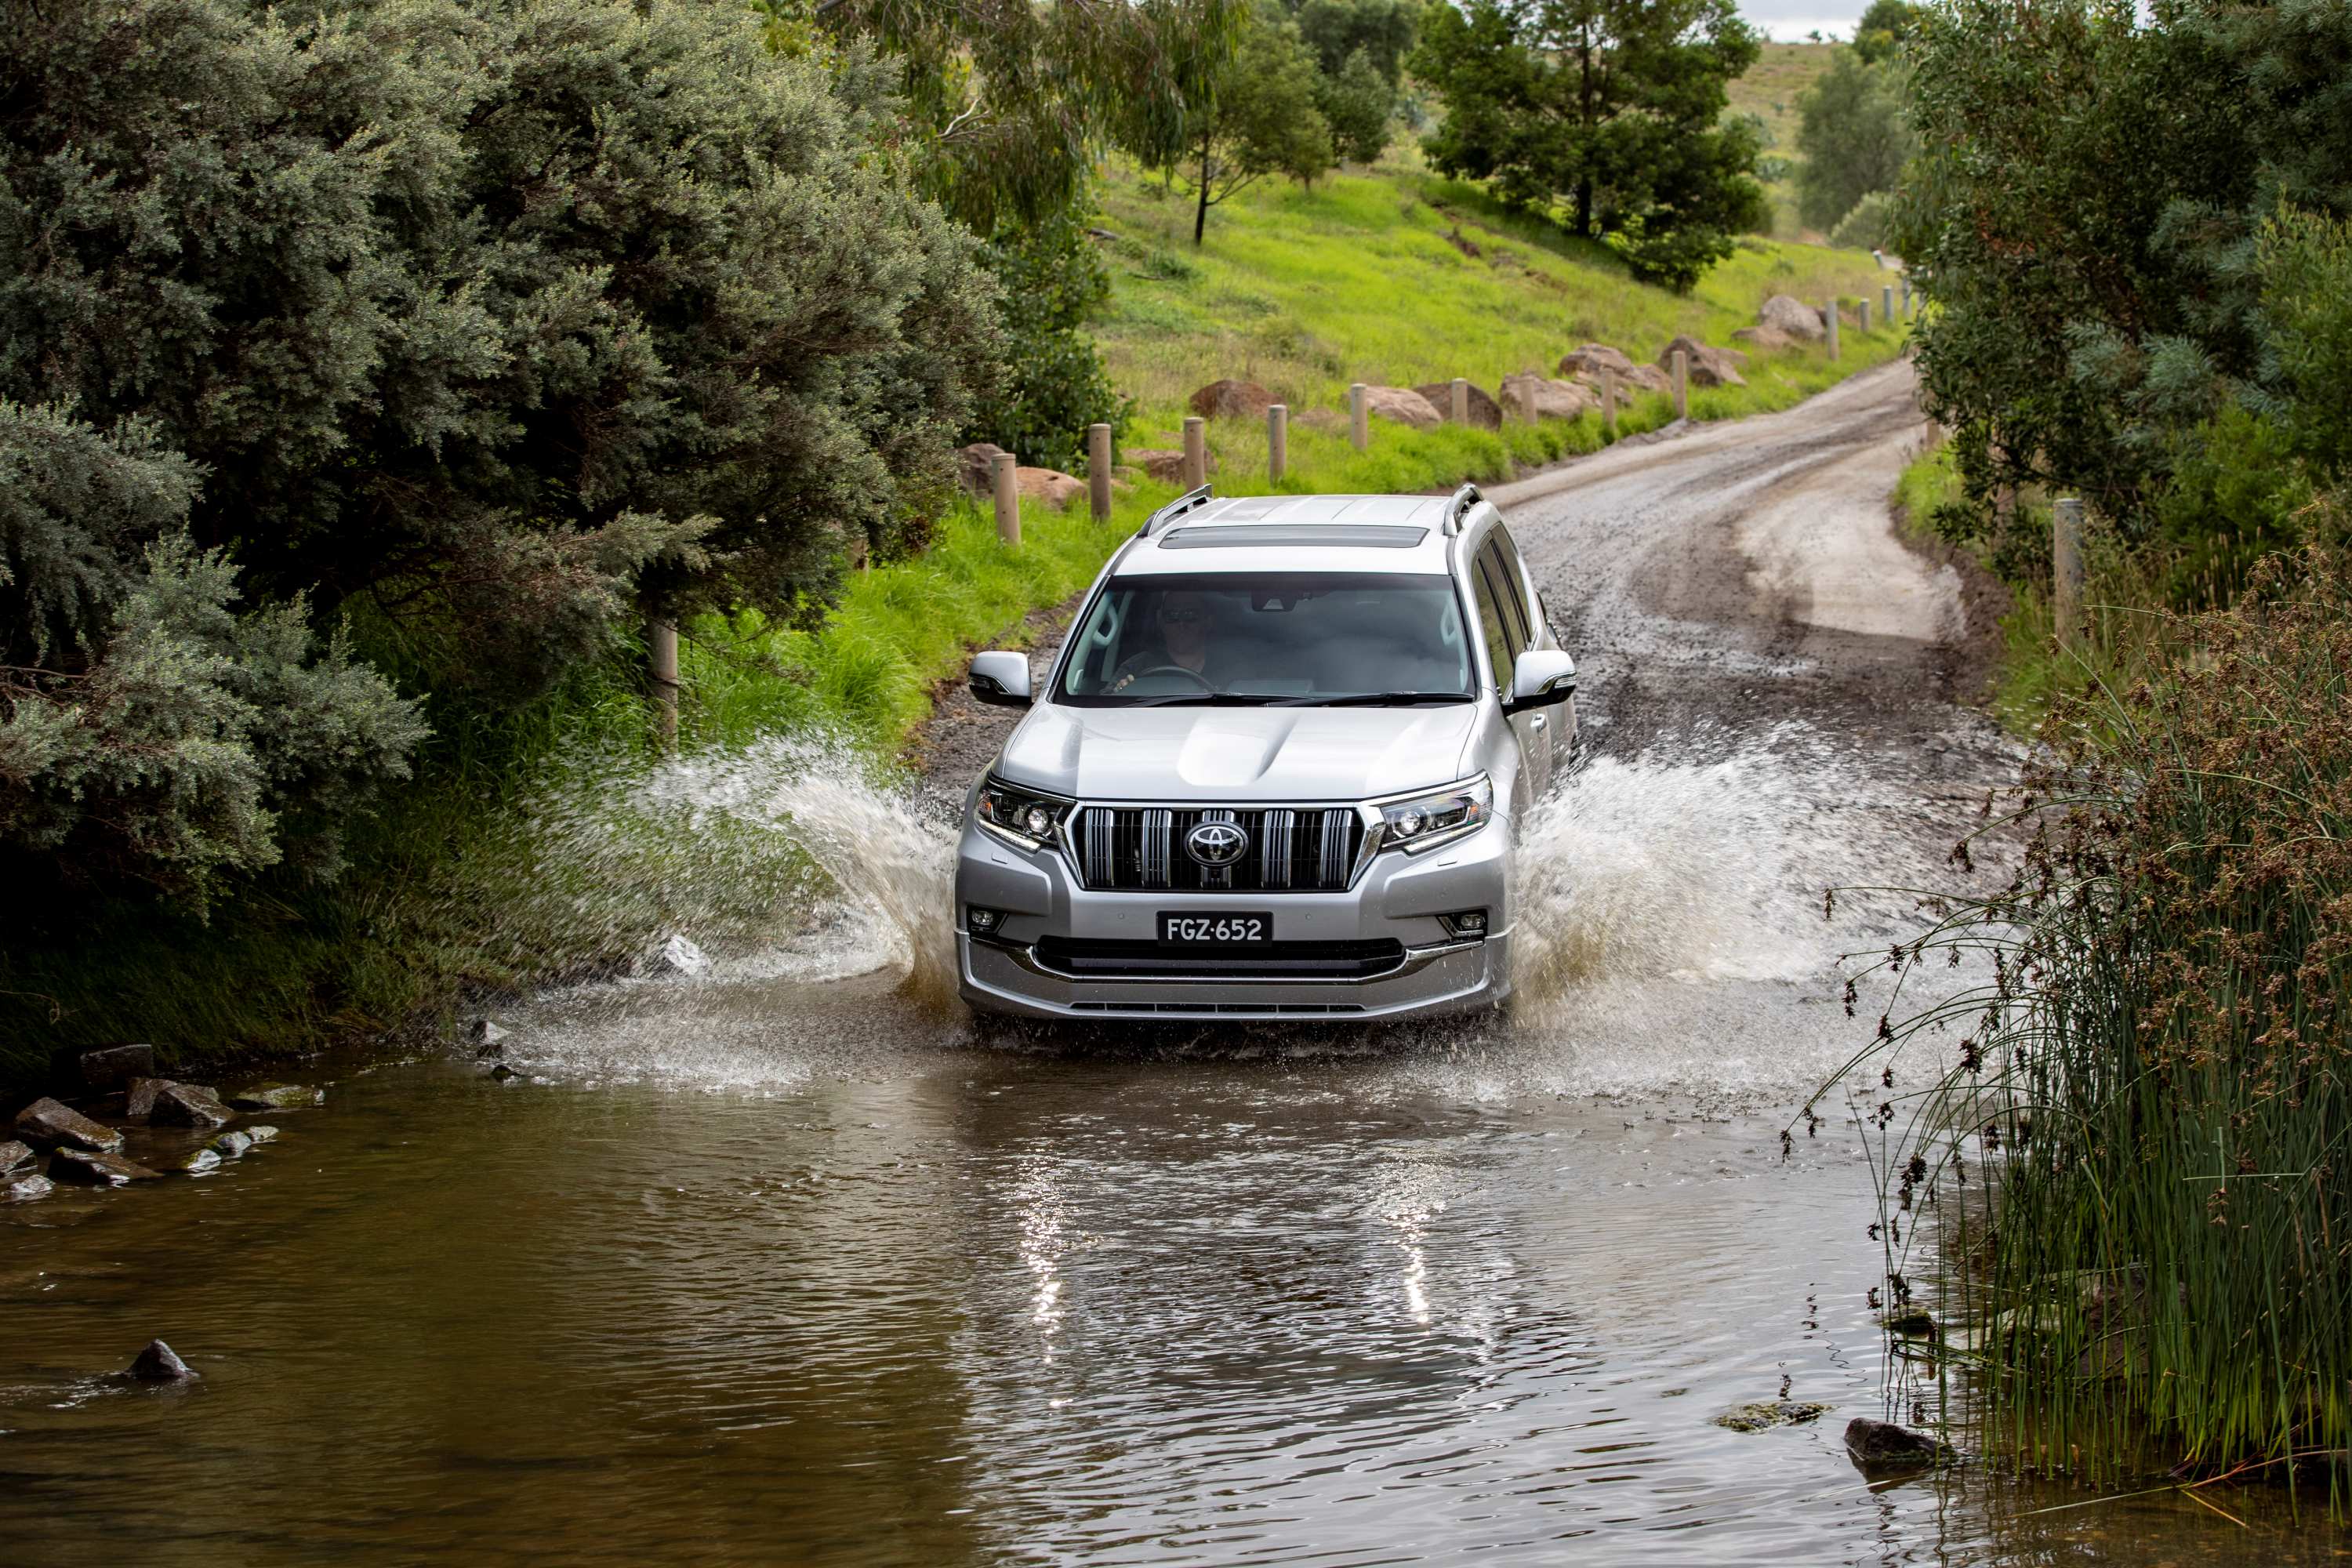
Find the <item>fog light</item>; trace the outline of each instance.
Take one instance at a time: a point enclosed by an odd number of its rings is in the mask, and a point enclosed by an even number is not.
[[[1454,912],[1439,916],[1440,922],[1449,935],[1458,939],[1482,939],[1487,934],[1488,916],[1486,910],[1479,909]]]
[[[1003,918],[1001,912],[992,909],[971,906],[967,909],[967,920],[970,929],[976,933],[987,934],[997,929]]]

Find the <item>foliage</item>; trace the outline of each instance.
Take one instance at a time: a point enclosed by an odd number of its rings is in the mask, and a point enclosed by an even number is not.
[[[1006,369],[1003,377],[978,399],[963,438],[993,442],[1018,455],[1024,463],[1076,471],[1084,458],[1085,430],[1095,422],[1108,423],[1116,433],[1126,422],[1129,405],[1113,390],[1095,345],[1081,325],[1111,294],[1111,276],[1076,214],[1066,213],[999,233],[983,259],[1002,285]]]
[[[1988,982],[1911,1018],[1881,1024],[1885,1052],[1946,1026],[1966,1037],[1888,1148],[1898,1183],[1896,1227],[1933,1205],[1946,1257],[1953,1353],[1976,1363],[2021,1458],[2112,1478],[2143,1429],[2176,1444],[2192,1472],[2323,1470],[2339,1501],[2352,1438],[2352,1185],[2342,1177],[2352,1118],[2345,998],[2352,994],[2352,950],[2344,924],[2352,880],[2352,736],[2345,698],[2352,675],[2352,584],[2340,555],[2276,561],[2237,608],[2179,622],[2164,639],[2147,684],[2062,704],[2044,732],[2051,749],[2019,808],[2033,827],[2020,875],[1992,898],[1957,903],[1923,940],[1900,944],[1888,963],[1904,976],[1975,954],[1993,957]],[[1969,1192],[1991,1181],[1999,1190],[1989,1229]],[[1897,1244],[1889,1274],[1899,1295],[1910,1272]],[[1902,1110],[1886,1096],[1877,1121],[1890,1127]]]
[[[1874,0],[1856,24],[1852,49],[1864,63],[1874,65],[1892,59],[1915,26],[1922,6],[1908,0]]]
[[[1830,244],[1847,248],[1874,249],[1883,247],[1888,237],[1894,202],[1892,193],[1884,190],[1872,192],[1858,200],[1852,210],[1837,222],[1829,234]]]
[[[1840,49],[1828,71],[1801,96],[1798,147],[1803,161],[1796,174],[1800,215],[1809,226],[1826,231],[1840,224],[1868,195],[1894,190],[1916,143],[1906,120],[1901,82],[1891,67],[1868,65],[1855,50]]]
[[[1474,0],[1463,10],[1439,5],[1426,16],[1412,68],[1447,100],[1447,117],[1424,145],[1443,173],[1487,181],[1505,202],[1549,213],[1564,204],[1571,234],[1612,239],[1638,275],[1685,292],[1706,269],[1732,254],[1734,235],[1765,221],[1764,195],[1750,174],[1759,145],[1751,124],[1726,117],[1727,84],[1758,58],[1759,45],[1728,0]]]
[[[1329,126],[1336,149],[1342,157],[1362,163],[1376,162],[1387,145],[1397,97],[1396,89],[1381,73],[1367,50],[1360,48],[1349,56],[1339,71],[1318,79],[1315,102]]]
[[[1305,185],[1328,172],[1336,161],[1331,129],[1316,104],[1321,79],[1314,58],[1292,21],[1268,9],[1251,11],[1239,30],[1234,53],[1213,75],[1192,112],[1190,144],[1173,166],[1195,195],[1193,245],[1203,244],[1208,210],[1269,174],[1283,174]]]
[[[2075,489],[2139,537],[2188,430],[2211,417],[2231,395],[2275,396],[2284,364],[2266,348],[2257,234],[2284,199],[2318,213],[2352,212],[2352,9],[2339,5],[2223,5],[2195,0],[2160,5],[2145,17],[2125,0],[2080,0],[2021,8],[1990,0],[1961,0],[1923,14],[1906,51],[1922,150],[1897,205],[1896,244],[1937,304],[1917,329],[1924,397],[1930,413],[1956,430],[1972,495],[1981,507],[1996,490],[2042,481]]]
[[[1328,77],[1338,77],[1360,51],[1392,89],[1401,84],[1403,62],[1414,45],[1423,8],[1423,0],[1284,0],[1304,39],[1317,56],[1319,69]]]

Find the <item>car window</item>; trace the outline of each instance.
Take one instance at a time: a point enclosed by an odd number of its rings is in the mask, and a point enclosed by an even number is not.
[[[1539,623],[1539,605],[1528,598],[1528,577],[1521,557],[1506,528],[1497,523],[1490,536],[1490,542],[1504,570],[1505,585],[1520,615],[1522,626],[1527,628],[1528,646],[1533,646]]]
[[[1479,566],[1489,577],[1498,604],[1504,612],[1506,629],[1510,638],[1514,656],[1531,645],[1532,638],[1518,587],[1491,538],[1479,551]]]
[[[1507,692],[1515,662],[1510,632],[1486,566],[1483,550],[1472,574],[1476,607],[1491,665],[1496,691]]]

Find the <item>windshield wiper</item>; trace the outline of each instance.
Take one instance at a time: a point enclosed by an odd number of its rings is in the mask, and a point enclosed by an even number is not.
[[[1180,695],[1139,700],[1132,705],[1150,707],[1171,706],[1258,706],[1273,704],[1280,700],[1260,695],[1225,692]]]
[[[1466,694],[1452,692],[1388,691],[1359,693],[1335,696],[1314,696],[1282,700],[1282,706],[1385,706],[1415,703],[1466,703],[1475,700]]]

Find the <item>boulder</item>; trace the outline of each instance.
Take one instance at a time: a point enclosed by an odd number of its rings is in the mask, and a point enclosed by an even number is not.
[[[1044,468],[1022,466],[1015,468],[1017,492],[1023,500],[1040,502],[1057,510],[1066,510],[1073,502],[1084,500],[1088,491],[1086,481],[1066,473]]]
[[[253,1145],[257,1146],[274,1141],[278,1135],[278,1130],[273,1125],[261,1124],[252,1126],[246,1130],[252,1142]]]
[[[1798,342],[1816,342],[1826,337],[1826,326],[1820,310],[1784,294],[1778,294],[1767,299],[1759,310],[1759,323]]]
[[[49,1194],[55,1189],[49,1179],[40,1174],[27,1172],[0,1180],[0,1204],[14,1204],[33,1201]]]
[[[1408,387],[1366,386],[1365,399],[1368,415],[1419,429],[1433,428],[1444,422],[1441,411],[1418,391]]]
[[[1845,1428],[1844,1444],[1853,1462],[1864,1469],[1916,1468],[1948,1462],[1953,1456],[1948,1447],[1933,1436],[1911,1431],[1895,1424],[1857,1416]]]
[[[1469,424],[1475,427],[1497,430],[1501,424],[1501,407],[1494,397],[1474,383],[1468,386]],[[1450,381],[1423,384],[1414,389],[1447,419],[1451,418],[1452,386]]]
[[[218,1128],[236,1119],[234,1111],[210,1089],[194,1085],[167,1082],[156,1094],[148,1120],[152,1125],[201,1128]]]
[[[254,1146],[255,1141],[247,1131],[234,1131],[222,1133],[205,1147],[224,1159],[233,1159],[240,1157]]]
[[[142,1122],[148,1121],[152,1115],[156,1099],[163,1090],[173,1086],[173,1081],[157,1078],[146,1078],[133,1080],[125,1095],[121,1114],[127,1120]]]
[[[1502,407],[1520,418],[1574,420],[1599,405],[1597,394],[1578,383],[1547,378],[1533,370],[1506,377],[1502,384]]]
[[[495,1081],[504,1083],[520,1076],[517,1070],[500,1061],[490,1069],[489,1077]]]
[[[1205,418],[1263,418],[1275,399],[1266,388],[1253,382],[1223,378],[1197,390],[1187,402],[1192,414]]]
[[[281,1084],[268,1084],[244,1090],[229,1098],[227,1103],[234,1110],[251,1112],[312,1107],[324,1104],[325,1096],[322,1089],[307,1086]]]
[[[649,964],[650,973],[656,974],[675,974],[693,978],[707,974],[712,967],[712,962],[697,945],[682,934],[675,934],[667,939]]]
[[[95,1093],[124,1089],[134,1079],[155,1075],[155,1053],[152,1044],[121,1044],[82,1052],[78,1061],[83,1082]]]
[[[502,1055],[509,1033],[486,1016],[475,1019],[467,1030],[466,1038],[476,1047],[475,1054],[481,1058],[495,1058]]]
[[[182,1173],[191,1174],[204,1174],[217,1169],[223,1162],[221,1154],[209,1146],[194,1151],[176,1162],[174,1168]]]
[[[1673,355],[1678,349],[1687,354],[1689,383],[1696,386],[1745,386],[1745,379],[1739,373],[1747,356],[1735,350],[1708,346],[1686,335],[1677,335],[1661,353],[1656,363],[1670,374]]]
[[[201,1375],[187,1365],[164,1342],[158,1339],[152,1342],[141,1351],[124,1375],[136,1381],[163,1383],[186,1381]]]
[[[9,1173],[30,1163],[34,1157],[34,1152],[29,1145],[20,1141],[5,1140],[0,1142],[0,1173]]]
[[[1004,449],[992,443],[977,442],[957,449],[956,458],[959,482],[966,491],[977,498],[986,500],[992,492],[993,458],[1006,454]]]
[[[1714,1424],[1736,1432],[1755,1432],[1780,1426],[1810,1423],[1827,1411],[1829,1405],[1822,1403],[1780,1400],[1741,1405],[1713,1418]]]
[[[79,1185],[117,1187],[134,1181],[161,1180],[160,1173],[112,1152],[99,1152],[61,1146],[54,1153],[47,1172],[52,1180]]]
[[[1622,377],[1632,374],[1635,367],[1630,357],[1618,349],[1599,343],[1586,343],[1562,356],[1558,368],[1561,375],[1580,380],[1589,375],[1596,384],[1600,372],[1605,368]]]
[[[122,1147],[122,1134],[89,1120],[53,1099],[44,1098],[25,1108],[16,1117],[14,1129],[18,1139],[38,1150],[71,1148],[98,1152],[111,1152]]]
[[[1181,449],[1164,448],[1129,448],[1124,455],[1150,479],[1165,484],[1181,485],[1183,481],[1184,455]],[[1206,471],[1212,477],[1217,472],[1216,455],[1213,451],[1204,453]]]
[[[1730,335],[1757,352],[1774,352],[1798,347],[1798,340],[1777,328],[1759,325],[1734,330]]]

